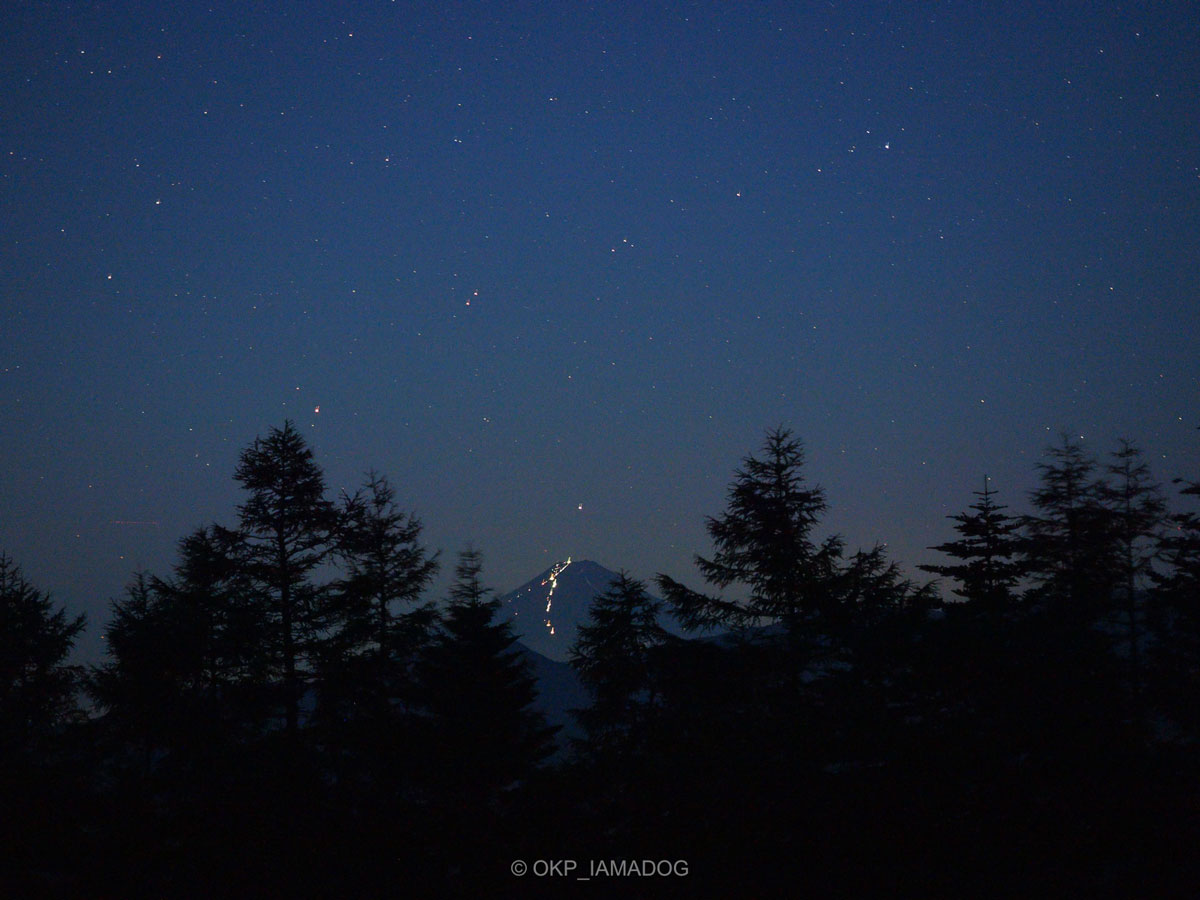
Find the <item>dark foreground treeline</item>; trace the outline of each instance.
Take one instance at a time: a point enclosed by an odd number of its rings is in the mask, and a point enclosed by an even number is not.
[[[1171,512],[1135,448],[1126,443],[1103,465],[1067,441],[1047,451],[1028,515],[1010,516],[987,484],[956,522],[940,574],[956,596],[952,603],[905,579],[879,548],[849,554],[838,537],[817,538],[825,496],[804,478],[802,446],[780,429],[734,474],[725,511],[707,521],[714,552],[696,562],[712,596],[658,575],[654,593],[625,573],[596,601],[571,658],[593,701],[577,713],[582,737],[555,753],[556,737],[532,706],[536,688],[482,579],[479,553],[462,552],[449,598],[438,607],[423,598],[440,560],[422,546],[420,522],[397,509],[388,481],[373,474],[356,496],[327,500],[323,474],[290,423],[244,451],[235,475],[247,494],[235,528],[205,527],[184,538],[171,575],[140,574],[112,607],[106,663],[84,672],[63,662],[84,622],[68,618],[0,556],[0,893],[4,896],[482,896],[584,890],[576,877],[594,875],[608,893],[855,895],[1187,895],[1200,886],[1200,692],[1200,516]],[[695,636],[682,641],[661,629],[665,612]]]

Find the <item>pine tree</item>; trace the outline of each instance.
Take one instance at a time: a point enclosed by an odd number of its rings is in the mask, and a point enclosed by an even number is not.
[[[481,554],[470,548],[461,553],[440,630],[421,658],[419,673],[426,710],[431,718],[432,744],[439,756],[439,773],[449,780],[443,790],[462,794],[465,801],[485,802],[532,773],[552,751],[554,731],[533,706],[537,686],[515,643],[509,623],[495,620],[501,604],[480,582]]]
[[[1113,518],[1103,499],[1108,491],[1095,458],[1064,436],[1059,444],[1046,450],[1046,458],[1038,467],[1040,485],[1029,495],[1036,512],[1023,518],[1024,545],[1021,563],[1026,564],[1032,586],[1024,593],[1027,614],[1006,630],[1004,651],[1009,660],[1002,694],[1011,728],[1024,728],[1032,751],[1048,759],[1070,759],[1092,750],[1101,739],[1113,747],[1130,735],[1127,704],[1115,702],[1128,682],[1122,663],[1113,653],[1107,631],[1114,622],[1115,601],[1119,593],[1120,562]]]
[[[768,431],[760,457],[747,456],[729,488],[727,510],[721,517],[708,517],[706,526],[716,548],[712,559],[696,555],[696,565],[706,581],[722,591],[737,583],[750,589],[745,603],[703,595],[662,574],[656,582],[686,628],[692,629],[716,625],[743,626],[780,621],[791,632],[816,615],[830,620],[840,613],[836,596],[828,588],[836,576],[843,545],[835,535],[817,545],[811,533],[827,506],[822,488],[808,485],[803,475],[804,455],[802,444],[785,428]]]
[[[1099,497],[1108,514],[1108,525],[1114,545],[1114,566],[1113,579],[1116,593],[1123,604],[1126,620],[1133,693],[1136,703],[1141,693],[1141,655],[1142,651],[1141,594],[1153,576],[1152,561],[1155,554],[1156,539],[1164,522],[1166,506],[1158,485],[1151,480],[1150,471],[1136,446],[1127,440],[1122,440],[1107,469],[1109,479],[1099,485]]]
[[[1058,617],[1091,621],[1110,606],[1113,593],[1114,545],[1110,519],[1101,501],[1101,486],[1094,478],[1097,462],[1064,435],[1060,446],[1047,448],[1048,461],[1038,464],[1041,485],[1031,493],[1031,502],[1039,513],[1023,518],[1024,550],[1022,562],[1036,584],[1025,596]]]
[[[1019,520],[1004,513],[1007,507],[994,502],[995,491],[990,488],[990,480],[985,475],[983,490],[973,494],[980,499],[968,508],[973,511],[947,517],[958,523],[954,526],[961,538],[929,548],[962,562],[949,565],[920,565],[919,570],[954,579],[959,584],[952,592],[979,609],[994,613],[1009,607],[1013,601],[1013,591],[1023,572],[1018,560],[1021,546]]]
[[[173,741],[174,733],[186,716],[181,699],[186,673],[180,670],[193,667],[183,659],[190,654],[180,645],[190,643],[185,637],[182,642],[178,623],[154,593],[151,576],[139,571],[126,587],[124,597],[110,601],[110,617],[105,632],[108,660],[91,671],[87,690],[105,712],[105,723],[109,733],[134,745],[138,751],[142,776],[149,775],[156,750]]]
[[[1166,568],[1163,573],[1151,573],[1161,598],[1176,611],[1180,623],[1197,636],[1195,651],[1200,659],[1200,515],[1192,510],[1169,515],[1169,526],[1160,535],[1158,542],[1158,557]],[[1180,492],[1182,496],[1200,498],[1200,482],[1187,482],[1176,479],[1185,486]]]
[[[1200,729],[1200,713],[1197,709],[1195,699],[1200,693],[1200,516],[1193,509],[1171,514],[1158,542],[1158,555],[1163,570],[1152,573],[1155,589],[1151,596],[1158,644],[1155,655],[1162,682],[1159,693],[1167,699],[1175,718],[1187,725],[1193,740]],[[1186,498],[1200,498],[1200,483],[1176,479],[1174,483],[1185,485],[1180,493]]]
[[[394,490],[385,477],[371,473],[364,488],[346,501],[342,527],[339,533],[338,555],[346,570],[346,575],[338,582],[339,602],[337,617],[342,639],[350,646],[360,648],[369,647],[385,653],[401,651],[414,640],[418,640],[431,621],[430,610],[424,607],[411,610],[438,571],[437,553],[430,555],[420,542],[422,526],[418,519],[397,509],[394,500]]]
[[[50,596],[30,584],[10,557],[0,553],[0,761],[35,752],[44,740],[53,735],[78,713],[75,699],[81,673],[78,667],[67,664],[66,660],[86,621],[84,615],[69,619],[64,609],[55,610]]]
[[[79,825],[93,783],[75,740],[86,728],[75,697],[81,680],[81,668],[66,661],[85,623],[84,616],[69,617],[61,607],[56,609],[50,595],[30,584],[12,559],[0,552],[0,885],[5,896],[17,897],[72,893],[66,885],[81,885],[71,878],[79,846],[90,838]]]
[[[345,500],[336,553],[346,574],[333,585],[330,622],[332,633],[324,648],[322,703],[327,706],[326,713],[344,721],[349,717],[364,719],[393,717],[397,706],[409,703],[411,668],[418,649],[425,643],[437,618],[433,604],[417,604],[438,570],[438,553],[431,554],[420,544],[421,521],[395,507],[394,490],[385,477],[370,472],[363,488]]]
[[[670,637],[657,621],[664,604],[647,594],[644,583],[622,571],[606,591],[595,597],[590,608],[588,622],[580,626],[577,640],[570,652],[570,662],[591,694],[592,706],[576,714],[588,732],[593,749],[635,742],[658,703],[658,678],[655,669],[655,653]]]
[[[853,614],[858,623],[864,625],[880,625],[898,613],[915,611],[924,612],[938,604],[932,584],[919,585],[904,576],[899,565],[887,558],[885,546],[877,545],[868,550],[860,550],[851,555],[839,569],[830,592],[836,599],[837,607]]]
[[[686,629],[720,626],[739,628],[779,622],[793,639],[803,628],[819,623],[825,628],[843,625],[855,617],[873,619],[908,606],[930,604],[932,596],[928,587],[918,588],[902,576],[896,564],[887,562],[882,546],[843,559],[844,541],[835,534],[817,543],[811,533],[827,506],[822,488],[808,485],[803,474],[804,454],[802,444],[784,428],[768,431],[760,457],[746,457],[728,491],[728,506],[723,516],[706,520],[716,551],[711,559],[696,555],[696,564],[706,581],[722,591],[735,584],[748,588],[748,598],[740,602],[701,594],[660,573],[655,581]]]
[[[210,724],[241,731],[261,725],[263,700],[271,662],[264,649],[271,634],[265,608],[257,601],[241,554],[244,548],[239,534],[217,526],[197,529],[179,542],[179,559],[169,580],[153,579],[152,584],[158,602],[176,624],[176,653],[188,668],[187,690],[192,694],[197,711]]]
[[[109,659],[91,672],[89,691],[105,713],[109,733],[138,744],[143,756],[143,768],[148,774],[155,751],[167,752],[175,765],[209,754],[261,728],[265,722],[265,698],[269,661],[263,647],[269,633],[262,607],[256,603],[238,555],[239,535],[216,526],[195,530],[179,542],[179,560],[170,579],[138,572],[121,599],[112,601],[110,620],[105,633]]]
[[[238,509],[243,546],[242,559],[269,615],[273,633],[270,646],[283,680],[286,729],[289,736],[297,735],[300,698],[325,620],[328,591],[314,580],[318,568],[328,559],[337,522],[334,506],[326,499],[324,476],[302,436],[288,420],[282,429],[272,429],[266,439],[258,439],[242,453],[234,477],[251,495]]]

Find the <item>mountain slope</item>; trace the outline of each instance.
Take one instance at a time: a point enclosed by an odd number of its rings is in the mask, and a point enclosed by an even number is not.
[[[591,603],[596,595],[604,592],[616,578],[617,574],[595,562],[587,560],[574,561],[569,558],[556,564],[516,589],[500,597],[502,612],[512,623],[514,632],[525,646],[556,662],[566,661],[569,650],[576,640],[579,625],[587,620]]]
[[[518,643],[515,647],[520,651],[537,682],[538,695],[534,705],[546,718],[547,724],[562,728],[557,737],[560,750],[565,750],[571,737],[582,737],[582,732],[570,711],[589,706],[590,698],[586,689],[576,673],[568,663],[551,660],[542,654]]]

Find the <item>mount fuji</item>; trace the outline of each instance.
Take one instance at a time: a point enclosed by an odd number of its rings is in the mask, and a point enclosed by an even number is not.
[[[579,625],[587,621],[592,600],[597,595],[605,592],[618,577],[616,573],[595,562],[588,560],[573,561],[569,556],[565,561],[558,562],[516,589],[500,596],[502,614],[512,623],[513,631],[524,646],[554,661],[565,662],[568,658],[568,651],[576,641]]]

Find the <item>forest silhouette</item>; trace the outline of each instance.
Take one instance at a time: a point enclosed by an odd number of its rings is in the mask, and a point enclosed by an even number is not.
[[[320,465],[291,421],[244,449],[234,475],[245,494],[233,525],[205,524],[182,538],[170,573],[137,572],[105,622],[106,660],[92,667],[67,663],[84,618],[71,618],[0,554],[0,891],[5,896],[329,896],[526,894],[586,875],[634,893],[787,892],[790,896],[1024,893],[1162,895],[1199,888],[1200,516],[1193,509],[1200,482],[1177,479],[1170,491],[1157,484],[1136,445],[1125,440],[1103,461],[1065,438],[1045,451],[1026,513],[1011,512],[986,476],[953,522],[956,538],[936,547],[946,562],[919,567],[940,582],[916,583],[879,546],[851,551],[840,536],[821,533],[826,494],[806,478],[804,445],[787,428],[774,428],[733,473],[725,508],[706,521],[713,548],[695,557],[701,591],[666,573],[643,581],[624,571],[594,602],[569,658],[590,699],[571,738],[548,725],[535,703],[538,685],[486,579],[480,549],[461,550],[447,598],[428,597],[443,558],[422,543],[422,522],[399,507],[389,479],[372,471],[356,494],[330,499]],[[687,637],[662,627],[670,614]]]

